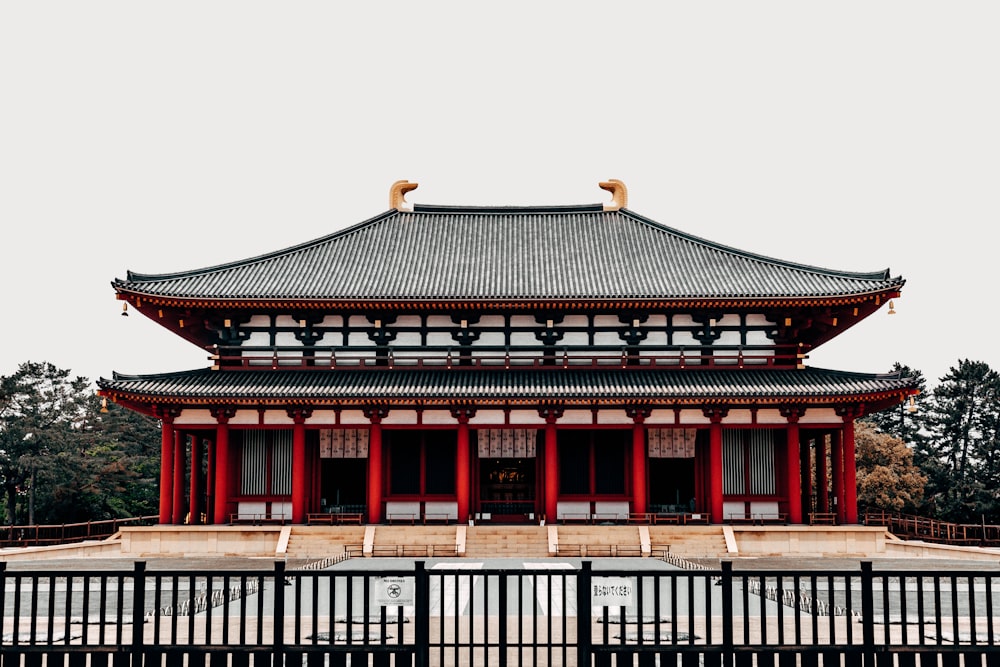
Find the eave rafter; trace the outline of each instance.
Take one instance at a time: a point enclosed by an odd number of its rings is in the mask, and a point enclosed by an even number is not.
[[[248,310],[259,312],[268,310],[288,312],[302,310],[343,311],[355,312],[359,311],[434,312],[468,310],[519,310],[523,311],[542,310],[684,310],[693,309],[760,310],[798,308],[834,308],[868,303],[877,307],[889,299],[899,297],[899,290],[892,289],[869,293],[815,297],[721,298],[654,298],[616,299],[566,298],[506,300],[502,299],[424,299],[402,300],[272,299],[195,299],[158,296],[123,290],[117,292],[117,298],[128,302],[137,309],[148,314],[158,308],[166,308],[195,315],[198,311],[217,312]]]
[[[641,398],[622,397],[616,398],[568,397],[551,398],[526,397],[474,400],[462,397],[385,397],[358,399],[302,397],[286,397],[269,399],[233,397],[197,397],[177,395],[152,396],[102,389],[99,394],[120,405],[156,417],[166,408],[208,409],[221,406],[249,409],[283,409],[306,406],[316,409],[361,409],[374,406],[386,406],[397,409],[445,409],[460,405],[471,405],[481,409],[535,408],[557,406],[584,409],[611,409],[638,406],[654,409],[702,408],[709,400],[718,402],[722,397],[709,399],[705,397]],[[819,395],[775,397],[725,397],[726,405],[732,409],[756,409],[794,406],[819,409],[849,405],[863,406],[865,414],[901,403],[909,396],[918,393],[914,388],[885,392],[830,396]]]

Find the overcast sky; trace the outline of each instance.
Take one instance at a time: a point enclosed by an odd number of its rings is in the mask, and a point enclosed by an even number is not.
[[[310,240],[383,212],[393,180],[419,182],[407,201],[431,204],[581,204],[609,201],[597,182],[616,177],[629,186],[629,208],[679,230],[742,249],[826,268],[865,271],[888,269],[907,280],[893,316],[884,309],[812,353],[809,366],[884,373],[897,361],[921,370],[932,384],[965,357],[1000,368],[995,291],[1000,188],[1000,2],[500,2],[108,2],[12,2],[0,2],[0,272],[4,293],[0,374],[11,374],[24,361],[48,361],[95,380],[113,373],[151,373],[205,367],[205,353],[136,313],[124,319],[109,282],[131,270],[146,273],[173,272],[236,260]]]

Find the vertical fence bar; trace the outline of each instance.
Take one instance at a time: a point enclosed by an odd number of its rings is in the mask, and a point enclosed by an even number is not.
[[[592,563],[588,560],[581,562],[581,568],[578,575],[577,592],[577,665],[589,667],[592,661],[592,612],[591,601]]]
[[[429,577],[424,561],[416,561],[415,566],[414,607],[414,617],[415,667],[429,667],[430,659],[430,637],[429,616],[430,612]]]
[[[285,602],[284,587],[285,565],[284,561],[276,561],[274,565],[273,582],[273,629],[274,665],[280,665],[284,663],[285,649],[284,627],[285,613]],[[263,594],[263,585],[258,595]],[[260,626],[262,619],[257,619]]]
[[[873,568],[871,561],[861,561],[861,570],[862,622],[863,658],[865,667],[875,667],[874,658],[874,609]]]
[[[143,622],[145,613],[145,582],[146,562],[137,560],[134,564],[133,577],[132,638],[133,664],[141,666],[144,640],[143,634],[144,630]],[[85,616],[88,610],[83,610]]]
[[[732,667],[733,661],[734,632],[733,627],[734,622],[733,615],[733,565],[731,561],[722,561],[722,573],[720,581],[722,598],[721,602],[722,610],[722,647],[723,651],[722,660],[723,667]],[[707,618],[707,623],[711,625],[711,614]],[[711,592],[710,588],[706,593],[710,600]]]

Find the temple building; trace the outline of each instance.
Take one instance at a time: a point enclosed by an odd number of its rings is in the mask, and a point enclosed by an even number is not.
[[[804,363],[811,351],[898,298],[904,281],[887,270],[865,273],[824,269],[745,252],[678,231],[628,209],[624,183],[603,182],[613,201],[594,205],[507,207],[409,205],[404,196],[417,185],[400,180],[390,190],[390,210],[327,236],[265,255],[201,269],[158,275],[133,273],[111,283],[123,304],[207,351],[206,368],[142,376],[118,374],[98,382],[101,396],[162,422],[160,523],[305,522],[334,518],[375,524],[395,521],[506,522],[605,521],[726,522],[754,521],[858,523],[853,420],[906,400],[917,391],[913,378],[812,368]]]

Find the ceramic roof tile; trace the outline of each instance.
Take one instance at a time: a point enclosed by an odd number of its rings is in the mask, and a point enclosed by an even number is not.
[[[861,273],[823,269],[761,256],[700,239],[647,219],[629,210],[602,211],[599,206],[520,208],[487,208],[416,206],[414,211],[389,211],[345,230],[306,243],[254,258],[187,272],[153,275],[129,272],[127,279],[114,281],[116,290],[153,296],[212,299],[383,300],[662,299],[832,297],[874,293],[901,288],[903,280],[884,271]]]

